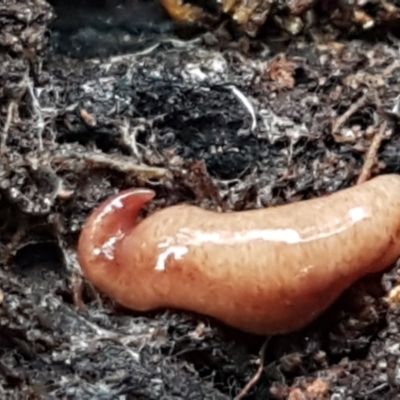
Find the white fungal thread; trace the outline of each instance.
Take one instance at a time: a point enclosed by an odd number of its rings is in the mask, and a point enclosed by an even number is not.
[[[257,123],[255,111],[253,106],[247,97],[236,87],[232,85],[229,87],[236,96],[242,103],[249,112],[252,118],[252,123],[251,130],[253,131],[257,128]]]

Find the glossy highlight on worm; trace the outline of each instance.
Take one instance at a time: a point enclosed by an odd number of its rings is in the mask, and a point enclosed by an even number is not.
[[[168,207],[158,211],[138,222],[137,218],[141,208],[156,195],[150,189],[129,189],[111,197],[94,210],[86,222],[79,239],[78,254],[83,273],[99,290],[123,306],[138,311],[147,311],[165,308],[185,310],[212,317],[228,325],[247,332],[259,334],[288,333],[305,327],[322,313],[352,284],[365,275],[381,271],[392,265],[400,255],[400,175],[382,175],[362,184],[339,191],[329,196],[270,208],[238,212],[219,213],[184,204]]]

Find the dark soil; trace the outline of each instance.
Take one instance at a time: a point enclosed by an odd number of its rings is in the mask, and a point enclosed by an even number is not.
[[[225,22],[215,28],[174,25],[158,5],[146,2],[116,13],[112,4],[97,8],[88,2],[53,2],[61,19],[54,20],[55,10],[43,0],[1,0],[0,5],[0,363],[0,397],[4,399],[233,399],[257,372],[259,353],[265,338],[237,332],[201,316],[163,310],[143,316],[117,308],[82,279],[76,256],[78,234],[89,212],[104,199],[125,188],[134,186],[151,187],[158,193],[147,212],[183,201],[210,209],[239,210],[271,206],[321,196],[355,184],[361,173],[372,136],[386,120],[388,126],[371,175],[400,171],[400,65],[398,32],[383,24],[365,33],[325,21],[294,37],[272,26],[253,40]],[[399,280],[399,267],[393,266],[387,273],[367,278],[350,288],[332,308],[305,330],[292,335],[272,337],[266,349],[264,371],[245,399],[395,399],[400,397],[400,312],[383,301]],[[254,118],[246,105],[254,108]]]

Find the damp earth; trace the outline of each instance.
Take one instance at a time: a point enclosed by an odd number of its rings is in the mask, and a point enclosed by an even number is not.
[[[355,184],[361,176],[400,171],[400,47],[397,2],[365,2],[356,9],[353,2],[318,1],[308,6],[312,16],[299,33],[283,22],[290,20],[293,2],[274,2],[264,28],[255,36],[246,34],[226,16],[208,25],[200,23],[180,24],[173,22],[159,4],[148,0],[120,4],[116,1],[2,0],[0,7],[0,397],[9,399],[234,399],[256,375],[265,338],[234,331],[202,316],[171,310],[140,314],[120,308],[98,293],[81,275],[76,255],[77,239],[87,216],[101,201],[123,189],[136,186],[153,188],[157,194],[144,213],[182,202],[224,211],[260,208],[322,196]],[[396,300],[386,301],[399,282],[399,267],[395,264],[385,273],[367,277],[349,289],[324,315],[301,332],[271,338],[265,348],[262,373],[245,394],[244,399],[398,399],[400,384],[400,315]]]

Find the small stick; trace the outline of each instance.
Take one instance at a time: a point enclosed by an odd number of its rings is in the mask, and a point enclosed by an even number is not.
[[[376,132],[373,138],[365,158],[364,164],[362,168],[361,172],[356,184],[360,184],[366,181],[370,178],[372,169],[376,161],[377,157],[377,153],[382,142],[387,125],[386,119],[382,124],[378,132]]]
[[[85,305],[82,297],[83,287],[83,282],[82,277],[75,273],[70,277],[70,281],[72,288],[73,296],[73,300],[74,306],[82,310],[86,309],[85,308]]]
[[[257,383],[261,376],[263,370],[265,359],[265,352],[271,336],[269,336],[265,341],[260,350],[260,353],[259,366],[256,372],[249,382],[247,384],[242,390],[235,398],[234,400],[239,400],[243,399],[255,384]]]
[[[357,102],[353,104],[352,105],[349,109],[335,120],[332,125],[332,133],[335,134],[342,125],[356,112],[367,103],[367,95],[364,94],[363,96],[359,98]]]
[[[51,162],[59,167],[69,168],[73,168],[73,160],[82,162],[85,164],[81,168],[95,169],[97,167],[106,167],[128,174],[133,174],[145,177],[147,179],[159,179],[163,177],[167,174],[166,168],[148,166],[144,164],[134,164],[130,158],[121,156],[117,157],[112,157],[108,155],[99,153],[93,153],[77,154],[67,153],[69,154],[56,155],[51,157]]]

